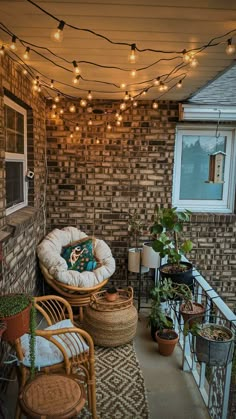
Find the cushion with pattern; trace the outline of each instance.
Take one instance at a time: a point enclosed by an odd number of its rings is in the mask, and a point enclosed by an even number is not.
[[[69,269],[71,270],[75,270],[79,272],[88,271],[92,271],[98,267],[98,262],[96,258],[93,253],[94,243],[94,239],[91,237],[87,237],[75,243],[73,243],[65,247],[63,247],[61,255],[66,261]]]

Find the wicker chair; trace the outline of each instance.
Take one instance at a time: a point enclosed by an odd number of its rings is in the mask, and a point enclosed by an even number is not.
[[[36,329],[36,340],[40,337],[40,343],[36,341],[36,349],[35,360],[36,372],[40,366],[40,373],[47,373],[62,372],[69,375],[76,374],[85,386],[87,390],[88,407],[91,412],[94,419],[96,418],[96,396],[95,381],[94,358],[94,345],[91,336],[83,330],[76,327],[66,327],[53,329],[53,327],[60,327],[60,322],[69,322],[73,323],[73,313],[70,305],[66,300],[59,296],[48,295],[50,296],[35,297],[35,306],[37,310],[45,321],[50,330]],[[20,392],[26,383],[29,376],[30,370],[29,366],[26,361],[27,354],[24,345],[25,336],[15,341],[14,346],[19,363],[18,374]],[[50,354],[56,352],[60,354],[60,361],[47,365],[40,364],[40,345],[44,342],[51,346],[49,350]],[[17,405],[16,418],[19,418],[21,414],[19,405]]]
[[[78,308],[78,315],[74,314],[75,319],[79,318],[79,320],[82,324],[83,320],[83,311],[84,307],[89,305],[92,295],[97,292],[101,290],[101,288],[107,284],[109,277],[97,285],[93,287],[88,288],[71,286],[58,281],[49,273],[47,268],[39,261],[40,268],[44,278],[50,287],[54,289],[56,293],[60,295],[69,302],[72,307]]]

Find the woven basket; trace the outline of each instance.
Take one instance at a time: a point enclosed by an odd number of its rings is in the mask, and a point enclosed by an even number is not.
[[[90,306],[95,310],[102,311],[113,311],[127,309],[127,308],[132,306],[133,304],[133,288],[131,287],[126,288],[128,289],[117,289],[118,297],[115,301],[107,301],[106,296],[105,298],[106,290],[104,290],[94,293],[91,297]]]
[[[89,306],[87,307],[84,315],[83,328],[91,335],[93,339],[95,344],[99,346],[110,347],[115,347],[130,342],[134,337],[136,332],[137,324],[137,319],[138,317],[136,308],[133,305],[129,307],[121,310],[103,311],[96,310]]]

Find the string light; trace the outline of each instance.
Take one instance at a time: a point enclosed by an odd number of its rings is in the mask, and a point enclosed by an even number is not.
[[[160,77],[157,77],[154,81],[154,85],[157,86],[161,85],[160,84]]]
[[[31,48],[27,47],[23,55],[23,57],[26,61],[27,60],[29,59],[29,55],[30,49]]]
[[[126,92],[124,98],[125,101],[129,100],[129,95],[127,90]]]
[[[54,86],[54,80],[52,79],[50,84],[50,88],[52,88],[53,90]]]
[[[80,124],[76,123],[75,130],[76,131],[78,132],[80,129],[79,125]]]
[[[138,102],[135,100],[131,103],[133,103],[133,107],[137,107],[138,106]]]
[[[131,51],[128,57],[128,61],[132,64],[135,64],[137,61],[137,56],[135,52],[136,48],[136,44],[132,44],[131,47]]]
[[[81,75],[80,77],[80,75],[76,75],[72,80],[74,84],[79,84],[80,80]]]
[[[17,49],[16,42],[17,38],[14,34],[12,37],[11,46],[10,44],[10,49],[15,52],[17,51]]]
[[[59,112],[62,116],[64,113],[64,108],[62,107]]]
[[[76,75],[80,73],[80,70],[75,60],[72,62],[74,69],[73,70]]]
[[[58,106],[54,103],[53,105],[52,103],[52,109],[56,109],[57,107]]]
[[[88,122],[88,125],[91,126],[92,126],[93,123],[91,117]]]
[[[121,83],[120,87],[121,89],[125,89],[126,88],[126,84],[125,83]]]
[[[61,20],[59,23],[59,24],[56,30],[54,30],[51,32],[51,36],[52,40],[56,41],[57,42],[61,42],[63,39],[63,31],[65,24],[65,22]]]
[[[56,100],[54,101],[58,103],[60,100],[60,94],[58,93],[54,100]]]
[[[231,38],[227,40],[227,46],[225,50],[225,51],[227,55],[230,55],[234,54],[235,50],[235,46],[236,45],[232,44],[232,38]]]
[[[28,73],[26,69],[23,69],[22,72],[24,75],[28,75],[26,74]]]
[[[136,77],[136,72],[137,74],[136,70],[132,70],[130,73],[131,77]]]
[[[87,103],[88,102],[84,99],[81,99],[80,102],[80,106],[82,107],[86,107]]]
[[[152,103],[152,108],[154,109],[158,109],[158,104],[154,99]]]
[[[70,138],[73,138],[73,133],[71,133],[70,136]]]
[[[126,103],[124,102],[123,101],[120,105],[120,110],[124,111],[126,108]]]
[[[76,111],[76,108],[74,104],[71,104],[69,108],[69,110],[72,114],[73,113]]]
[[[5,48],[2,44],[2,46],[0,50],[0,55],[4,56],[5,52]]]
[[[182,80],[179,80],[179,81],[176,86],[178,87],[176,88],[182,88]]]
[[[90,101],[91,101],[93,97],[91,93],[91,90],[88,91],[87,99]]]
[[[117,120],[116,123],[117,126],[120,126],[121,125],[121,121],[119,120]]]
[[[187,52],[185,48],[182,52],[183,56],[183,60],[185,63],[189,63],[189,62],[191,58],[191,57]]]
[[[190,62],[190,67],[193,68],[197,67],[198,63],[197,59],[195,57],[191,57]]]
[[[112,128],[111,124],[109,123],[107,123],[107,130],[111,130]]]

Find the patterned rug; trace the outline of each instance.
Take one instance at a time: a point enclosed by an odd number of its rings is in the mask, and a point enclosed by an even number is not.
[[[95,356],[96,360],[95,364],[96,376],[97,412],[99,419],[149,419],[149,413],[144,382],[141,370],[134,349],[133,344],[130,343],[125,345],[114,348],[95,347]],[[89,417],[84,409],[79,416],[81,419]]]

